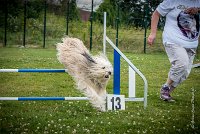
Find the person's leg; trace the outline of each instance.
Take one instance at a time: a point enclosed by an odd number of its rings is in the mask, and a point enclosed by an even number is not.
[[[186,78],[187,80],[187,78],[189,75],[191,71],[193,63],[194,58],[196,53],[196,49],[186,49],[188,55],[189,61],[188,67],[186,72],[180,79],[179,83],[176,83],[171,80],[172,81],[167,83],[171,83],[169,94],[171,94],[173,92],[177,85],[178,85],[184,81]]]
[[[187,79],[191,71],[193,63],[194,58],[196,53],[196,49],[185,49],[187,53],[187,57],[188,61],[187,65],[183,74],[179,79],[178,81],[172,83],[171,86],[175,88],[176,87],[185,80]]]
[[[184,48],[180,46],[176,45],[165,44],[165,49],[171,64],[171,66],[170,70],[168,74],[168,78],[165,84],[162,86],[161,91],[161,96],[160,94],[161,99],[166,100],[170,100],[172,99],[170,95],[170,94],[177,86],[178,85],[187,78],[191,70],[192,65],[195,53],[195,50],[187,49]]]
[[[168,77],[167,81],[166,82],[167,85],[170,86],[172,85],[174,81],[172,80]]]

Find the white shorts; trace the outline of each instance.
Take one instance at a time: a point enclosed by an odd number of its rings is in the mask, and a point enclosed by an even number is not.
[[[178,45],[172,44],[164,44],[165,49],[168,56],[169,60],[171,64],[171,66],[170,70],[168,74],[168,78],[169,78],[174,81],[172,84],[172,86],[176,87],[188,77],[191,71],[192,66],[194,58],[196,53],[196,49],[194,48],[184,48]]]

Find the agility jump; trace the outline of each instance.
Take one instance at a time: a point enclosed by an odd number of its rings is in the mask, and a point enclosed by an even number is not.
[[[144,108],[148,107],[147,106],[147,92],[148,88],[147,81],[145,77],[131,62],[114,44],[106,35],[106,13],[104,13],[104,28],[103,49],[104,55],[106,52],[106,41],[110,44],[117,53],[118,54],[128,63],[129,67],[129,75],[131,74],[133,75],[128,77],[133,79],[129,79],[129,85],[131,85],[130,82],[135,83],[135,76],[132,76],[136,74],[133,72],[135,72],[143,79],[144,83],[144,97],[140,98],[136,98],[135,95],[135,87],[132,91],[131,87],[129,87],[129,93],[128,98],[125,98],[125,101],[140,101],[144,102]],[[88,100],[88,98],[86,97],[0,97],[0,100],[9,100],[28,101],[36,101],[43,100],[41,101],[48,100],[84,100]],[[28,72],[37,73],[35,72],[44,73],[64,73],[69,71],[65,69],[0,69],[0,72]],[[119,78],[113,77],[115,78],[113,79],[121,79]],[[116,90],[115,88],[112,90]],[[115,71],[114,73],[116,73]],[[118,73],[120,73],[119,71]],[[114,92],[115,94],[115,91]]]

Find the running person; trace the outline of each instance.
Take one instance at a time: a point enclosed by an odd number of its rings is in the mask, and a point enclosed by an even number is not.
[[[199,32],[199,20],[200,4],[200,0],[165,0],[161,3],[160,3],[152,15],[151,24],[151,30],[150,34],[148,38],[148,44],[152,46],[156,37],[157,27],[160,16],[166,17],[166,19],[162,38],[164,47],[169,59],[171,66],[166,83],[161,87],[160,94],[160,98],[166,101],[171,101],[172,99],[170,93],[181,83],[186,80],[190,73],[195,55],[198,44]]]

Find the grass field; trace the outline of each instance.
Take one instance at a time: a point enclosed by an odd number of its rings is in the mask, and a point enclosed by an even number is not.
[[[167,57],[164,53],[144,54],[125,53],[127,56],[133,63],[146,77],[148,81],[148,107],[144,110],[142,102],[126,102],[126,111],[117,111],[99,112],[92,108],[88,101],[28,101],[24,102],[8,101],[0,101],[0,134],[6,134],[11,133],[18,134],[25,133],[29,134],[36,133],[66,134],[70,133],[77,134],[87,133],[96,134],[123,134],[128,133],[132,134],[139,133],[156,133],[160,134],[165,133],[169,134],[178,133],[185,134],[194,133],[200,133],[200,68],[194,68],[186,81],[180,85],[172,95],[176,100],[176,102],[170,103],[164,102],[159,99],[159,87],[165,82],[170,65]],[[75,88],[73,79],[68,74],[58,73],[0,73],[0,96],[82,96]],[[18,48],[0,48],[0,68],[64,68],[56,59],[56,51],[52,48],[48,49]],[[128,65],[121,59],[121,94],[125,94],[127,97],[128,81]],[[136,76],[136,83],[137,97],[142,97],[143,93],[143,83],[139,76]],[[107,87],[108,93],[112,93],[112,78],[109,82]],[[108,52],[108,57],[112,63],[113,57],[112,52]],[[195,59],[195,62],[199,62],[199,59]],[[98,52],[93,52],[91,53],[95,54]]]

